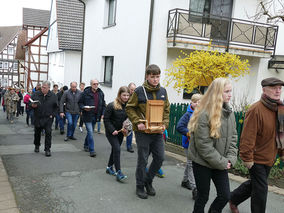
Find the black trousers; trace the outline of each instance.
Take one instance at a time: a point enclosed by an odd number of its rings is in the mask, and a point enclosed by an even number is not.
[[[197,191],[198,191],[196,200],[195,200],[193,213],[204,213],[204,209],[209,197],[211,178],[216,188],[217,194],[217,196],[211,205],[210,208],[209,212],[212,212],[221,213],[223,209],[229,200],[230,196],[230,188],[229,184],[228,171],[226,170],[211,169],[209,168],[193,162],[193,171],[196,183]]]
[[[251,197],[251,213],[265,213],[267,199],[268,185],[267,181],[270,171],[271,167],[269,166],[264,165],[260,164],[254,164],[252,168],[249,170],[250,176],[250,180],[247,181],[243,183],[236,189],[232,192],[231,193],[231,197],[230,199],[233,204],[238,205],[250,197]]]
[[[135,134],[138,154],[136,172],[136,185],[143,186],[145,185],[145,182],[150,182],[154,179],[155,175],[161,167],[164,160],[164,140],[162,134],[147,134],[140,132],[136,131]],[[149,168],[148,172],[145,171],[150,153],[152,153],[153,160],[152,161]]]
[[[44,123],[42,123],[39,125],[35,125],[34,130],[34,144],[35,146],[39,146],[42,144],[40,143],[42,130],[45,130],[45,151],[50,151],[51,146],[52,132],[52,128],[53,119],[51,118],[47,118]]]
[[[111,153],[109,158],[108,167],[113,166],[114,164],[116,171],[117,171],[121,170],[120,159],[120,154],[121,150],[120,147],[123,141],[123,137],[124,137],[122,133],[120,132],[119,134],[114,136],[114,135],[107,133],[106,132],[106,136],[108,140],[111,145],[112,149],[111,148]]]

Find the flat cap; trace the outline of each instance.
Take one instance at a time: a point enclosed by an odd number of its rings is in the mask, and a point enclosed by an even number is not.
[[[274,77],[270,77],[270,78],[263,79],[261,82],[262,87],[271,86],[279,85],[284,86],[284,82],[283,81],[279,79]]]

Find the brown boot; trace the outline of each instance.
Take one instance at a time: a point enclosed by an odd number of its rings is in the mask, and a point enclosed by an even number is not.
[[[232,213],[239,213],[239,211],[236,205],[234,204],[230,201],[229,202],[230,209]]]

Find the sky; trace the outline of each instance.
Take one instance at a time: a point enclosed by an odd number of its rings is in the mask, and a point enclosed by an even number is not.
[[[0,0],[0,26],[21,26],[22,24],[23,17],[22,16],[22,9],[23,7],[28,8],[50,10],[52,0]]]

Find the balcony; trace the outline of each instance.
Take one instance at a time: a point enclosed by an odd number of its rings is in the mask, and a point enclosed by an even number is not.
[[[264,57],[269,57],[273,54],[274,56],[278,31],[278,26],[267,24],[232,18],[218,16],[210,14],[204,14],[181,9],[173,9],[169,11],[168,17],[167,36],[169,48],[198,49],[206,49],[210,41],[212,42],[212,47],[217,49],[222,52],[227,51],[231,53],[249,56]]]

